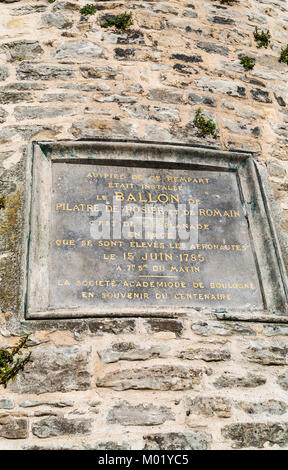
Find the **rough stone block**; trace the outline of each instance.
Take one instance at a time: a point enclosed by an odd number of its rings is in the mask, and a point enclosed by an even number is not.
[[[158,425],[162,424],[168,420],[173,420],[175,419],[174,415],[171,410],[165,406],[160,407],[154,405],[150,403],[142,403],[137,405],[133,405],[126,401],[120,401],[119,403],[108,410],[106,419],[109,424],[120,424],[126,426],[147,426]]]
[[[92,420],[84,418],[66,418],[58,416],[51,416],[36,422],[32,425],[32,434],[40,438],[46,438],[66,435],[89,434],[92,429]]]
[[[17,375],[15,382],[8,384],[8,388],[13,392],[22,393],[38,394],[57,391],[66,392],[73,390],[86,390],[90,388],[91,382],[91,378],[89,366],[90,347],[71,346],[59,347],[45,346],[33,351],[33,361],[25,366],[24,371]]]
[[[210,445],[211,435],[203,431],[196,430],[192,432],[182,433],[170,432],[172,433],[160,433],[148,435],[144,436],[145,444],[144,450],[208,450]]]

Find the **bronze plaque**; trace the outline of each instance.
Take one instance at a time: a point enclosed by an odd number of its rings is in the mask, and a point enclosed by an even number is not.
[[[257,264],[237,172],[233,169],[193,168],[158,164],[112,163],[60,161],[52,163],[52,184],[51,217],[49,248],[49,307],[53,309],[78,308],[136,308],[143,309],[151,307],[186,307],[220,309],[263,309],[262,291],[257,272]]]

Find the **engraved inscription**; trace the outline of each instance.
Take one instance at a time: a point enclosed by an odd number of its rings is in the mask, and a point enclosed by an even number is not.
[[[253,249],[235,171],[223,171],[126,166],[118,166],[81,163],[64,163],[59,161],[52,164],[52,218],[50,232],[49,286],[50,308],[105,307],[113,306],[119,308],[140,307],[193,307],[217,309],[225,308],[238,309],[242,308],[257,309],[264,308]]]

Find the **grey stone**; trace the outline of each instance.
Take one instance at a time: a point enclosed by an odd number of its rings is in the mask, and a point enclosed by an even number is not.
[[[73,103],[86,101],[86,97],[81,94],[73,93],[51,93],[43,95],[39,101],[42,102],[73,102]]]
[[[227,418],[231,417],[231,400],[220,397],[197,397],[193,398],[189,397],[185,397],[185,405],[186,415],[194,414],[208,417],[217,416],[220,418]]]
[[[134,103],[138,101],[138,98],[133,96],[129,96],[114,94],[110,95],[95,96],[94,99],[95,101],[100,102],[108,102],[127,103]]]
[[[173,136],[171,134],[168,130],[164,129],[159,126],[155,124],[150,124],[145,126],[145,137],[146,139],[151,141],[166,142],[173,140]]]
[[[13,409],[15,405],[13,400],[12,399],[4,398],[2,399],[0,399],[0,409]]]
[[[121,109],[127,112],[129,116],[138,118],[143,119],[153,119],[157,121],[161,121],[178,122],[180,121],[179,115],[179,111],[177,109],[170,107],[164,107],[148,105],[135,105],[120,105]]]
[[[264,325],[264,334],[267,336],[271,336],[284,335],[284,336],[288,335],[288,325],[276,325],[272,324],[270,325]]]
[[[52,126],[44,125],[28,125],[26,126],[15,126],[15,131],[21,135],[25,140],[30,139],[34,136],[35,136],[42,133],[48,134],[53,137],[59,132],[61,128],[56,126],[50,125]]]
[[[188,9],[183,11],[183,16],[186,17],[192,18],[196,18],[198,17],[197,13],[193,10],[192,9]]]
[[[238,402],[238,406],[248,414],[254,415],[255,414],[279,415],[282,415],[286,413],[288,406],[285,402],[277,400],[271,399],[271,400],[255,402]]]
[[[85,40],[76,40],[78,41],[73,41],[60,44],[60,45],[56,50],[54,54],[54,58],[99,58],[104,56],[103,49],[93,43],[93,42]]]
[[[180,104],[184,104],[184,97],[182,93],[176,92],[170,90],[160,89],[155,89],[151,90],[147,98],[150,100],[163,102],[165,103]]]
[[[249,373],[245,376],[237,376],[229,372],[225,372],[215,380],[214,385],[217,389],[226,388],[252,388],[260,386],[266,383],[267,379],[263,376],[259,374],[260,375]]]
[[[208,106],[215,107],[216,107],[216,99],[211,96],[206,95],[206,96],[201,95],[194,93],[189,93],[188,98],[188,103],[192,105],[201,104]]]
[[[176,420],[172,412],[168,407],[164,406],[160,407],[154,405],[150,403],[142,403],[137,405],[133,405],[128,402],[124,400],[119,402],[118,404],[110,408],[108,411],[106,419],[109,424],[120,424],[126,426],[147,426],[158,425],[162,424],[168,420]]]
[[[28,437],[28,424],[27,419],[20,418],[16,418],[11,416],[8,417],[0,418],[0,437],[7,439],[24,439]]]
[[[5,91],[0,91],[0,103],[3,104],[8,104],[12,103],[13,104],[21,102],[29,102],[33,101],[33,96],[30,92],[25,93],[21,92]]]
[[[17,82],[15,83],[8,83],[7,85],[0,87],[0,91],[4,91],[2,92],[17,90],[15,91],[39,90],[43,90],[47,89],[47,85],[43,83],[27,82]]]
[[[135,55],[135,49],[131,48],[123,49],[125,48],[115,48],[114,51],[114,55],[116,59],[121,60],[131,60]]]
[[[286,370],[283,374],[279,376],[277,380],[277,385],[278,383],[283,390],[288,391],[288,370]]]
[[[284,365],[288,363],[288,345],[284,343],[279,342],[275,342],[271,344],[263,343],[258,341],[254,341],[242,354],[250,361],[264,365]]]
[[[60,1],[53,5],[53,11],[66,10],[72,11],[79,10],[81,7],[76,3],[68,1]]]
[[[66,435],[89,434],[92,429],[92,420],[84,418],[68,418],[52,416],[36,422],[32,426],[32,434],[40,438],[46,438]]]
[[[16,72],[17,79],[22,80],[53,80],[55,79],[68,80],[75,77],[74,67],[70,66],[46,65],[40,65],[27,63],[23,63],[17,67]]]
[[[285,178],[286,174],[286,171],[280,163],[276,160],[269,159],[267,162],[267,166],[268,172],[272,177],[281,178]],[[286,327],[287,332],[288,331],[288,327]]]
[[[13,10],[11,13],[13,16],[24,15],[35,13],[37,13],[45,11],[47,9],[47,5],[43,4],[39,5],[26,5]],[[17,1],[19,0],[14,0]]]
[[[100,441],[94,444],[89,444],[85,445],[85,449],[88,450],[103,450],[107,451],[112,450],[130,450],[131,446],[126,442],[118,443],[120,442],[110,441]]]
[[[231,132],[235,134],[246,135],[244,134],[258,136],[260,135],[260,130],[259,126],[250,125],[245,122],[233,120],[231,119],[223,118],[223,123],[225,128],[229,130]]]
[[[196,430],[192,432],[178,433],[174,432],[166,433],[160,433],[148,435],[144,436],[145,444],[144,450],[208,450],[210,446],[211,435],[203,431]]]
[[[238,97],[242,98],[246,98],[246,90],[242,82],[221,80],[215,80],[208,77],[204,77],[195,81],[199,88],[205,91],[216,92],[226,94],[230,96]]]
[[[189,360],[203,360],[207,362],[211,362],[226,361],[231,359],[231,355],[229,351],[225,350],[217,349],[212,350],[212,349],[207,348],[191,349],[191,348],[180,352],[178,355],[179,358]]]
[[[191,327],[194,332],[195,333],[202,336],[218,335],[221,336],[230,336],[234,334],[244,336],[252,336],[256,335],[255,331],[250,327],[244,324],[232,322],[212,322],[198,321],[193,323]]]
[[[3,81],[7,79],[9,75],[8,69],[5,67],[0,66],[0,81]]]
[[[176,336],[181,336],[182,332],[183,332],[184,326],[181,320],[169,319],[147,319],[146,321],[145,319],[145,324],[149,333],[167,332],[172,332],[176,334]]]
[[[69,407],[73,406],[73,402],[58,402],[52,403],[54,402],[40,401],[29,401],[27,400],[19,404],[19,406],[25,408],[36,407],[46,405],[53,407],[60,408]]]
[[[230,25],[235,24],[235,22],[232,18],[220,16],[211,16],[207,17],[207,19],[212,22],[217,24]]]
[[[95,335],[103,335],[104,333],[108,333],[116,335],[119,334],[135,333],[136,324],[134,319],[94,319],[87,322],[88,330],[90,334]]]
[[[222,433],[225,438],[235,441],[235,446],[241,448],[248,447],[263,448],[265,443],[272,445],[276,444],[283,448],[288,442],[288,424],[284,422],[285,423],[238,423],[227,425],[222,429]]]
[[[144,34],[139,30],[130,30],[130,29],[126,31],[117,31],[110,30],[104,33],[104,41],[108,43],[117,44],[132,44],[145,45]]]
[[[225,56],[228,56],[229,53],[229,49],[226,47],[217,45],[212,43],[202,42],[197,42],[196,44],[200,49],[204,50],[209,53],[213,53]]]
[[[71,130],[72,135],[77,138],[93,138],[101,136],[110,137],[117,138],[115,137],[121,138],[134,137],[135,133],[135,125],[130,123],[122,122],[103,122],[102,118],[98,120],[91,118],[89,118],[73,123]]]
[[[204,370],[181,366],[158,365],[153,367],[148,367],[133,369],[125,369],[108,373],[98,378],[96,383],[98,387],[111,387],[115,390],[141,389],[160,390],[179,390],[192,389],[195,385],[199,384],[204,371]]]
[[[59,29],[64,29],[72,26],[72,23],[64,16],[58,13],[54,13],[48,12],[50,13],[44,13],[41,17],[42,25],[45,26],[50,26],[55,27]]]
[[[54,118],[59,116],[74,115],[78,112],[76,109],[69,107],[53,107],[29,106],[31,107],[17,106],[14,110],[15,117],[17,121],[50,118]]]
[[[33,352],[33,361],[25,366],[24,371],[17,375],[16,380],[7,386],[10,390],[19,393],[31,393],[38,394],[57,391],[66,392],[74,390],[86,390],[90,388],[91,382],[91,378],[89,364],[90,348],[77,346],[67,346],[58,348],[51,346],[40,347]]]
[[[264,103],[272,103],[272,100],[269,94],[269,92],[265,91],[260,88],[254,88],[256,89],[251,89],[251,93],[252,97],[255,101],[258,101]]]
[[[5,122],[6,118],[8,115],[8,113],[2,108],[0,108],[0,124],[3,124]]]
[[[137,346],[135,343],[118,343],[113,345],[111,349],[107,349],[97,352],[102,362],[109,363],[116,362],[120,360],[128,360],[132,361],[137,360],[145,360],[153,358],[162,357],[166,357],[170,349],[168,346],[162,345],[153,346],[145,348],[146,347]]]
[[[38,41],[30,40],[20,40],[2,44],[2,48],[6,51],[6,57],[9,62],[19,61],[32,59],[36,59],[44,53],[44,52]]]
[[[105,79],[109,80],[117,78],[119,74],[118,70],[109,66],[90,66],[86,65],[80,67],[80,71],[83,77],[86,78],[101,79]]]
[[[197,54],[191,55],[176,53],[171,55],[171,59],[174,59],[186,62],[187,63],[199,63],[203,62],[203,60],[201,56]]]

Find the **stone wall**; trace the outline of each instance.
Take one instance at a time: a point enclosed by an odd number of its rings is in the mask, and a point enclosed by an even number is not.
[[[219,314],[195,312],[190,318],[150,319],[129,318],[43,321],[26,321],[21,310],[21,298],[23,286],[23,217],[25,205],[25,180],[27,145],[36,140],[66,140],[104,138],[176,142],[205,145],[224,150],[242,150],[254,152],[254,158],[267,169],[272,190],[279,209],[279,221],[284,234],[288,232],[287,164],[288,124],[288,65],[279,62],[280,52],[288,43],[288,6],[286,0],[239,0],[230,5],[211,0],[194,1],[96,1],[97,13],[87,17],[79,12],[86,1],[0,0],[0,267],[1,289],[0,348],[15,344],[21,335],[31,332],[33,360],[11,385],[0,391],[0,449],[74,448],[79,449],[180,449],[288,448],[288,325],[270,315],[253,322],[246,316],[228,320]],[[193,126],[194,114],[199,107],[217,124],[219,138],[202,138]],[[133,12],[134,25],[125,32],[100,27],[106,14],[122,13],[126,10]],[[271,48],[257,48],[253,35],[255,26],[269,28],[271,35]],[[240,62],[242,56],[254,57],[257,63],[252,70],[246,72]]]

